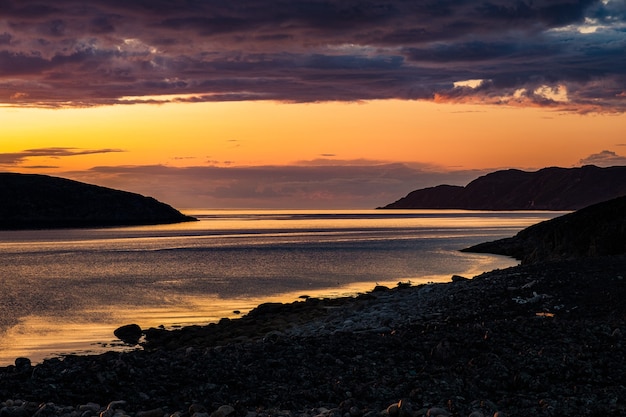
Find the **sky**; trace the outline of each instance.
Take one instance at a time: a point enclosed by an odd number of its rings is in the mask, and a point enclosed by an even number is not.
[[[102,0],[82,1],[0,0],[0,171],[53,175],[144,194],[181,208],[373,208],[395,201],[414,189],[443,184],[463,185],[490,171],[512,168],[534,170],[549,166],[626,165],[626,0],[410,0],[239,0]]]

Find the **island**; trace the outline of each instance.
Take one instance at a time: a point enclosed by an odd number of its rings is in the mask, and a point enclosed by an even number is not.
[[[511,169],[493,172],[476,179],[465,186],[443,185],[416,190],[394,202],[379,208],[388,209],[458,209],[481,210],[543,210],[566,211],[576,210],[587,206],[621,196],[626,195],[626,166],[618,166],[603,168],[591,165],[577,168],[548,167],[534,172]]]
[[[118,226],[166,224],[193,221],[197,219],[183,214],[172,207],[153,198],[134,193],[88,184],[63,178],[43,175],[8,173],[0,173],[0,230],[105,227]]]

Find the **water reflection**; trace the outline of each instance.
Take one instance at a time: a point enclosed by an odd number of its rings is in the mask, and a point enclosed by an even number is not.
[[[496,213],[490,212],[432,211],[389,212],[379,211],[285,212],[198,211],[186,213],[198,217],[201,221],[174,225],[79,230],[11,231],[0,235],[0,260],[3,274],[0,278],[0,365],[11,364],[16,356],[27,356],[36,362],[52,353],[95,352],[112,348],[114,328],[124,324],[136,323],[143,327],[203,324],[234,316],[233,310],[245,312],[262,302],[271,301],[290,302],[305,294],[312,296],[338,296],[371,290],[376,282],[394,285],[399,281],[421,282],[447,280],[454,274],[472,276],[484,271],[516,264],[509,258],[459,253],[458,249],[483,241],[511,235],[522,228],[558,214],[537,212]]]

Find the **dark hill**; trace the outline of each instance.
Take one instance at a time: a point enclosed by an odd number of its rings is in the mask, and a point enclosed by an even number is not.
[[[545,168],[535,172],[530,172],[512,169],[494,172],[478,178],[464,187],[445,185],[417,190],[410,193],[405,197],[384,207],[386,209],[465,209],[488,210],[576,210],[603,201],[626,195],[626,166],[602,168],[590,165],[578,168]]]
[[[516,236],[495,241],[480,244],[463,250],[469,252],[490,253],[511,256],[527,264],[545,261],[626,254],[626,196],[590,206],[572,213],[533,225],[519,232]]]
[[[26,229],[142,225],[175,223],[196,220],[184,215],[170,206],[154,199],[137,194],[83,183],[62,178],[39,175],[0,173],[0,229]]]

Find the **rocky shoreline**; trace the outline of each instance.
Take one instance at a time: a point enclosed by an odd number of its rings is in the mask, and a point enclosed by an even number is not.
[[[531,416],[626,416],[626,302],[626,256],[614,256],[525,265],[482,274],[470,280],[456,276],[451,283],[413,286],[405,282],[392,289],[381,287],[361,296],[336,299],[306,299],[290,304],[263,304],[242,318],[205,326],[192,326],[177,330],[144,329],[141,350],[49,359],[34,367],[27,358],[18,358],[14,365],[0,369],[0,417],[122,417],[256,417],[275,416],[308,417]]]

